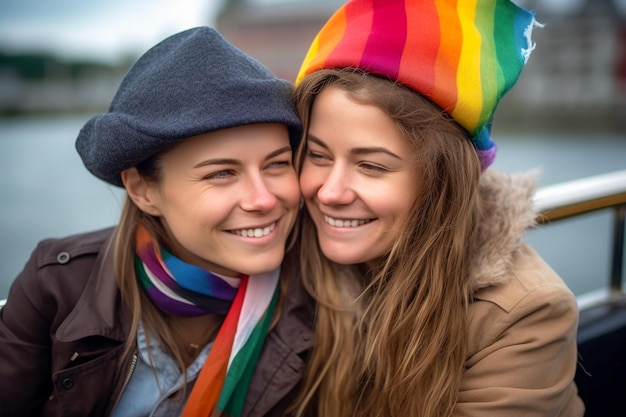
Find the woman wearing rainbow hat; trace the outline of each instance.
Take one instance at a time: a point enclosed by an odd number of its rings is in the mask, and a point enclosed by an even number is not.
[[[304,61],[296,83],[295,95],[305,134],[298,156],[300,183],[305,203],[301,225],[301,266],[304,284],[318,304],[314,345],[300,397],[294,407],[297,416],[409,416],[432,417],[582,416],[585,409],[573,380],[577,365],[576,339],[578,311],[574,295],[559,277],[523,239],[536,217],[532,201],[536,178],[528,174],[511,175],[488,169],[497,151],[489,130],[498,101],[514,85],[533,48],[531,33],[536,23],[534,15],[505,0],[351,0],[338,10],[318,33]]]

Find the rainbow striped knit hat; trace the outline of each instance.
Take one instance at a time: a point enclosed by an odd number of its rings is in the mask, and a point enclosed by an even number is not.
[[[492,116],[500,99],[516,82],[534,46],[531,40],[532,29],[538,25],[533,14],[506,0],[351,0],[339,9],[323,27],[314,40],[304,60],[296,80],[296,85],[307,75],[320,69],[346,67],[357,68],[398,81],[427,97],[448,113],[473,136],[473,143],[478,153],[483,171],[492,163],[497,150],[490,134]]]

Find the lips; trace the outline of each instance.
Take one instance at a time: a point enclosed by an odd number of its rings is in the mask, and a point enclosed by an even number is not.
[[[352,228],[360,226],[368,223],[372,221],[371,219],[336,219],[326,215],[324,215],[324,221],[331,226],[341,228]]]
[[[266,236],[270,234],[274,230],[276,226],[276,222],[269,225],[264,227],[243,229],[229,230],[229,232],[243,237],[249,237],[258,238]]]

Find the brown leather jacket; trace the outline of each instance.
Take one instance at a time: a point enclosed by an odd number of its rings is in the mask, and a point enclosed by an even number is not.
[[[112,247],[110,243],[113,232],[111,228],[59,239],[41,241],[11,288],[6,306],[0,312],[0,408],[3,417],[22,416],[109,416],[119,398],[132,368],[133,357],[121,362],[123,346],[129,332],[130,314],[122,304],[112,271]],[[306,293],[294,278],[279,320],[268,336],[254,374],[243,411],[243,416],[280,416],[296,393],[304,368],[304,358],[312,343],[312,310]]]

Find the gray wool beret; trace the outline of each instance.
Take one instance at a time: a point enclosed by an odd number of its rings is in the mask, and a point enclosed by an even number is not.
[[[176,34],[157,44],[140,57],[124,77],[112,101],[109,111],[91,118],[80,131],[76,141],[76,148],[86,168],[97,177],[116,186],[122,186],[121,172],[171,147],[186,138],[221,129],[256,123],[282,123],[289,127],[291,146],[295,150],[300,140],[301,124],[291,100],[292,84],[275,77],[267,68],[229,43],[221,34],[209,27],[197,27]]]

